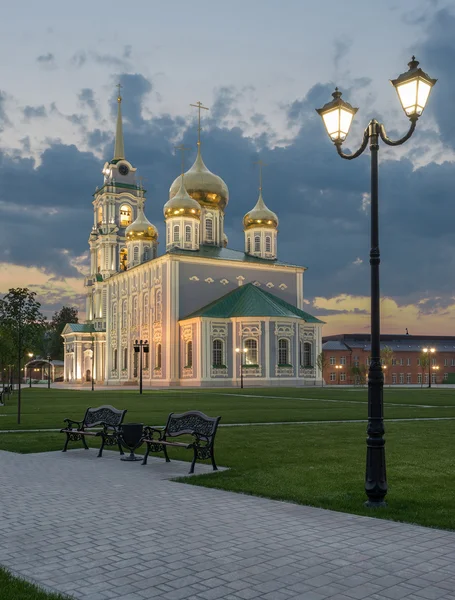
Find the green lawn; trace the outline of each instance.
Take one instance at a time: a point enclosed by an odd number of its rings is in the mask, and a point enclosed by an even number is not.
[[[226,472],[186,479],[188,483],[258,495],[337,510],[451,529],[455,529],[455,518],[452,499],[455,493],[453,454],[455,420],[386,422],[386,446],[389,489],[387,509],[372,512],[364,507],[365,423],[310,423],[315,420],[366,419],[366,390],[270,389],[237,390],[147,391],[141,398],[137,392],[125,391],[106,392],[41,390],[24,390],[22,428],[60,428],[64,417],[82,418],[85,407],[109,403],[121,408],[128,408],[127,421],[140,421],[149,424],[164,424],[168,413],[196,409],[211,415],[222,415],[221,423],[284,422],[309,421],[309,424],[276,425],[220,428],[216,442],[217,463],[231,468]],[[385,388],[385,418],[455,417],[455,394],[449,389],[399,390]],[[62,449],[64,439],[62,434],[29,432],[0,435],[0,449],[25,452]],[[0,409],[0,429],[19,428],[15,423],[15,407],[13,403]],[[191,460],[191,452],[170,449],[171,458]]]
[[[0,580],[1,600],[66,600],[64,596],[46,593],[39,588],[19,578],[14,577],[7,571],[0,567]]]

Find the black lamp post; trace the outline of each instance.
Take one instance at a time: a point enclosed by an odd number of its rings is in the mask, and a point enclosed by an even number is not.
[[[50,389],[51,373],[51,358],[49,354],[47,355],[48,367],[48,382],[47,380],[48,385],[48,389]]]
[[[384,125],[373,119],[365,130],[360,148],[352,154],[345,154],[342,150],[342,145],[348,134],[354,116],[358,109],[341,99],[341,92],[336,88],[333,94],[333,100],[317,111],[323,119],[328,135],[334,143],[338,154],[343,158],[349,160],[355,159],[363,153],[369,143],[371,155],[371,246],[370,255],[371,277],[371,357],[368,378],[368,416],[365,490],[368,497],[367,506],[372,507],[386,506],[384,499],[387,493],[383,409],[383,374],[380,355],[380,299],[379,276],[380,253],[379,248],[378,191],[378,161],[379,137],[386,144],[392,146],[401,145],[410,138],[416,127],[417,121],[423,112],[431,90],[437,80],[431,78],[418,67],[419,63],[412,57],[408,71],[391,82],[397,92],[404,111],[411,122],[408,132],[400,140],[394,141],[387,137]]]
[[[139,353],[139,374],[140,372],[139,379],[139,383],[139,389],[141,395],[143,391],[143,369],[142,352],[147,353],[149,352],[149,345],[147,340],[143,341],[144,340],[136,340],[133,346],[135,353]]]
[[[94,381],[95,363],[96,363],[95,358],[95,339],[93,335],[92,340],[92,364],[91,383],[91,391],[94,391]]]
[[[31,389],[32,385],[32,369],[30,364],[29,365],[29,386]],[[33,357],[33,353],[29,353],[28,355],[30,358],[30,363],[31,361]],[[25,373],[24,375],[26,375]]]
[[[247,352],[247,348],[236,348],[236,353],[240,354],[240,381],[241,385],[240,386],[242,390],[244,387],[243,373],[244,363],[244,356],[245,358]]]
[[[423,352],[427,354],[428,358],[428,369],[429,383],[428,387],[431,388],[431,355],[435,353],[436,349],[432,347],[433,348],[423,348]]]

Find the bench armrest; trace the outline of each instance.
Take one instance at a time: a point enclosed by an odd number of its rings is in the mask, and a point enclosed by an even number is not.
[[[82,422],[79,422],[74,420],[68,419],[64,419],[64,422],[67,423],[68,427],[71,428],[72,428],[72,425],[75,424],[79,427],[77,428],[80,429],[82,428]]]
[[[145,426],[143,429],[143,438],[155,439],[153,435],[158,434],[158,440],[165,440],[166,436],[164,435],[165,431],[164,429],[160,429],[149,426]]]

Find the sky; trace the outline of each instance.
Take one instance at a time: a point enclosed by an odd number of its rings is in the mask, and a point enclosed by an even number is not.
[[[52,0],[31,3],[20,0],[9,5],[0,25],[0,128],[0,295],[12,287],[28,287],[36,292],[46,315],[50,316],[64,304],[78,306],[83,316],[83,278],[88,266],[88,238],[93,221],[92,195],[97,185],[102,186],[102,165],[113,156],[117,82],[122,82],[126,158],[137,167],[147,189],[146,214],[164,236],[163,205],[181,164],[173,146],[182,143],[190,147],[187,168],[195,158],[197,134],[196,114],[189,104],[200,100],[211,110],[203,112],[203,156],[208,168],[225,179],[231,193],[224,223],[230,247],[243,250],[242,216],[255,205],[258,193],[257,159],[264,161],[263,192],[265,203],[279,215],[278,255],[281,260],[306,265],[304,290],[306,310],[325,321],[324,333],[369,332],[369,152],[353,162],[340,160],[314,109],[328,102],[336,84],[350,103],[359,108],[344,150],[355,150],[371,117],[383,122],[390,137],[401,137],[409,125],[389,80],[404,72],[413,53],[425,72],[438,80],[412,138],[401,147],[380,146],[380,180],[381,320],[383,333],[453,334],[455,299],[453,276],[455,269],[455,122],[452,117],[455,88],[455,10],[452,2],[441,0],[356,0],[315,2],[304,0],[157,1],[151,0],[64,3]]]

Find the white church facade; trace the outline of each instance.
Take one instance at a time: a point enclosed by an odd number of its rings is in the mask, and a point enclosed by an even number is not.
[[[163,209],[166,226],[165,254],[158,256],[158,231],[144,215],[145,192],[138,183],[136,169],[125,157],[120,94],[119,98],[114,158],[103,167],[104,183],[93,195],[94,223],[89,237],[90,255],[90,275],[85,278],[86,302],[86,323],[67,324],[62,334],[64,341],[64,378],[66,382],[83,383],[94,378],[97,383],[117,385],[138,381],[141,356],[144,386],[238,386],[242,375],[248,385],[262,386],[289,385],[313,385],[322,379],[316,359],[322,349],[322,322],[304,311],[303,283],[305,267],[280,262],[277,258],[278,216],[264,204],[261,183],[258,202],[244,217],[245,246],[243,251],[230,249],[224,230],[225,213],[229,199],[228,187],[222,179],[208,170],[202,159],[200,136],[194,165],[174,181]],[[140,340],[147,342],[148,352],[136,353],[133,345]]]

